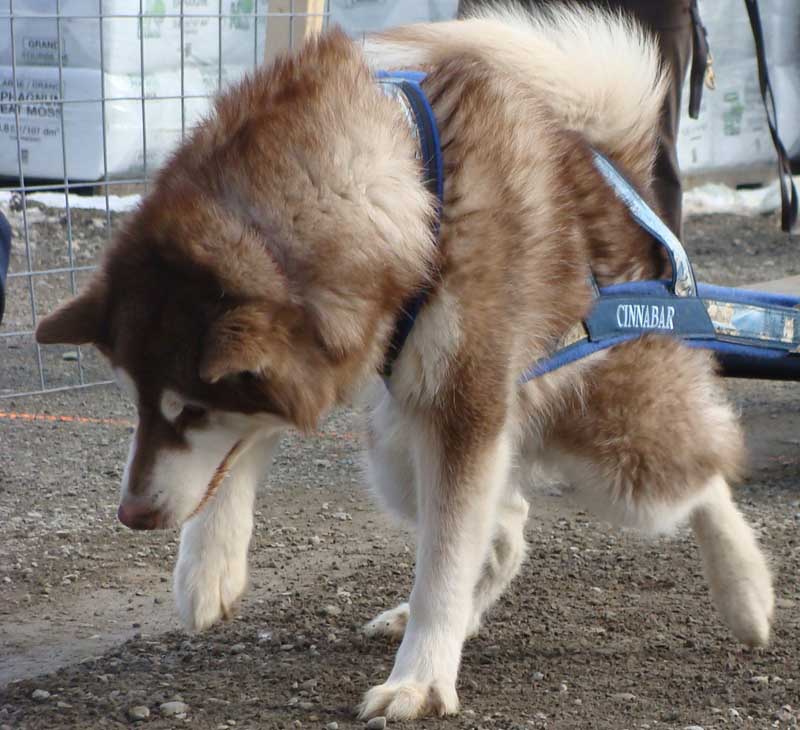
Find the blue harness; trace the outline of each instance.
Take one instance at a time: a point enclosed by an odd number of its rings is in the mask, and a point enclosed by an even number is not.
[[[417,145],[417,156],[423,166],[425,184],[436,200],[433,228],[434,239],[438,244],[444,193],[444,166],[438,127],[429,101],[421,86],[426,74],[422,72],[378,72],[375,77],[381,90],[400,104]],[[400,353],[418,314],[430,294],[430,290],[426,286],[405,302],[396,323],[381,373],[385,380],[391,376],[393,366]]]
[[[631,215],[668,253],[673,273],[670,281],[639,281],[598,288],[592,277],[590,283],[595,293],[594,305],[585,319],[574,326],[554,345],[550,354],[531,365],[519,379],[522,384],[599,351],[653,333],[678,337],[689,346],[714,350],[725,376],[791,380],[800,380],[800,298],[696,283],[690,262],[680,242],[607,158],[595,151],[593,160],[596,168],[628,209]],[[438,207],[433,232],[438,240],[444,191],[444,168],[437,124],[430,104],[421,86],[426,74],[420,72],[377,72],[378,87],[401,104],[418,145],[418,156],[424,169],[426,185],[436,199]],[[383,377],[388,378],[419,312],[430,294],[429,289],[423,289],[406,302],[399,316],[383,368]]]

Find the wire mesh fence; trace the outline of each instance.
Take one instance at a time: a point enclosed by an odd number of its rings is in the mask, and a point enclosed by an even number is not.
[[[81,288],[123,216],[146,190],[151,174],[207,110],[215,92],[275,54],[294,45],[326,25],[330,12],[327,0],[0,0],[0,208],[10,221],[14,234],[6,296],[6,315],[0,329],[0,400],[109,382],[108,368],[91,348],[39,347],[32,336],[38,319]]]

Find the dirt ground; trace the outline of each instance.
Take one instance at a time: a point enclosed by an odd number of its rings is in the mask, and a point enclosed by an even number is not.
[[[134,415],[115,387],[106,387],[0,400],[0,729],[131,727],[130,708],[146,706],[150,717],[135,724],[156,728],[361,728],[352,711],[365,689],[385,678],[392,665],[393,645],[361,636],[361,624],[407,597],[412,581],[414,539],[381,515],[366,497],[359,465],[360,424],[352,411],[337,411],[315,438],[288,437],[259,501],[251,561],[251,586],[236,620],[195,637],[181,631],[172,605],[171,576],[178,532],[133,533],[116,522],[117,491]],[[800,385],[730,381],[730,393],[740,409],[749,436],[751,471],[737,498],[773,559],[778,599],[774,639],[769,649],[751,652],[736,645],[711,606],[695,546],[686,532],[650,543],[600,524],[572,506],[556,484],[537,484],[527,533],[531,555],[520,577],[491,615],[480,636],[466,645],[460,680],[461,715],[416,723],[419,728],[537,728],[568,729],[797,727],[800,705]],[[780,234],[776,218],[706,217],[687,222],[688,245],[700,279],[726,285],[800,274],[799,245]],[[35,267],[63,266],[70,261],[63,243],[65,222],[57,211],[41,209],[29,219]],[[0,339],[0,395],[37,387],[29,337]],[[72,221],[78,264],[91,263],[106,239],[105,216],[80,212]],[[30,299],[21,279],[13,281],[5,332],[23,330],[30,322]],[[55,347],[44,354],[49,384],[74,383],[76,364]],[[36,282],[37,308],[46,312],[69,291],[67,276]],[[102,365],[90,352],[83,355],[88,378],[103,377]],[[186,703],[185,713],[167,717],[159,705],[174,700]],[[12,266],[17,272],[27,265],[18,236]],[[21,215],[11,211],[12,223],[21,226]]]

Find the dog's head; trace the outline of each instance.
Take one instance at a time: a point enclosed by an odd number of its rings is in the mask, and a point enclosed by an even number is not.
[[[172,256],[178,245],[161,237],[180,235],[158,216],[159,225],[152,229],[148,201],[110,250],[102,266],[83,293],[40,322],[36,332],[39,343],[93,344],[109,359],[121,387],[137,407],[138,421],[124,474],[119,518],[131,528],[146,529],[179,525],[202,508],[241,453],[265,433],[293,425],[308,431],[336,398],[341,365],[318,341],[318,324],[290,294],[285,277],[254,236],[220,212],[212,222],[204,209],[204,232],[228,246],[230,258],[215,267],[204,267],[196,257]],[[204,246],[203,236],[197,232],[191,239],[193,246]],[[244,272],[231,271],[230,266],[251,269],[244,279]]]
[[[138,410],[139,419],[123,481],[120,519],[130,527],[147,528],[178,525],[199,511],[243,450],[267,431],[293,425],[309,431],[323,413],[379,366],[395,315],[409,291],[426,279],[429,271],[431,201],[421,182],[410,135],[404,135],[401,112],[377,91],[359,52],[343,34],[334,31],[297,54],[251,76],[217,100],[214,113],[194,131],[156,178],[152,190],[110,248],[97,274],[82,294],[40,322],[36,335],[41,343],[95,344],[107,357]]]

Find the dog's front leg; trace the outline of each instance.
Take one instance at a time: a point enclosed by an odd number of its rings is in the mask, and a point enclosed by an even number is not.
[[[488,438],[449,439],[441,430],[420,428],[414,437],[412,451],[419,490],[417,560],[414,586],[410,598],[410,617],[392,672],[386,682],[368,691],[360,708],[362,719],[383,715],[389,719],[406,720],[429,714],[446,715],[458,710],[456,681],[462,648],[472,614],[473,593],[490,543],[496,502],[508,477],[510,458],[508,439],[501,433]]]
[[[253,513],[256,487],[270,463],[279,439],[277,435],[253,443],[240,457],[212,499],[199,514],[186,522],[182,528],[179,555],[174,574],[174,589],[178,610],[182,621],[189,630],[201,631],[221,619],[231,619],[238,600],[245,590],[247,582],[247,552],[253,529]]]

